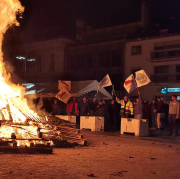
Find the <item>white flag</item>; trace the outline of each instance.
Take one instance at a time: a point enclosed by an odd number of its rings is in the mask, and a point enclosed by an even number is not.
[[[136,74],[136,82],[138,87],[140,87],[146,85],[151,82],[151,81],[147,75],[144,70],[142,70],[135,72]]]
[[[56,98],[60,100],[65,103],[67,103],[69,99],[71,96],[71,94],[64,88],[62,88],[58,93],[56,96]]]
[[[66,88],[69,92],[71,89],[71,81],[64,81],[58,80],[59,83],[58,88],[60,91],[63,87]]]
[[[137,88],[135,80],[133,74],[131,74],[126,80],[124,83],[124,87],[127,91],[129,93],[133,91]]]
[[[99,88],[104,88],[102,87],[111,86],[112,85],[109,75],[108,74],[100,81],[99,85]]]

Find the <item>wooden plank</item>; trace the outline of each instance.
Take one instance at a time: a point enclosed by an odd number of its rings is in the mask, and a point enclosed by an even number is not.
[[[86,146],[87,145],[87,141],[85,140],[80,140],[74,139],[71,139],[67,140],[67,142],[72,143],[76,143],[80,145]]]
[[[28,154],[51,154],[53,153],[53,149],[49,147],[50,148],[44,147],[30,147],[32,148],[26,147],[14,147],[4,146],[0,146],[0,153],[7,153],[12,154],[10,153],[17,154],[25,153]]]

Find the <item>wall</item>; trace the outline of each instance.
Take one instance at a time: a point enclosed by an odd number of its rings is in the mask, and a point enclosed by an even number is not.
[[[151,52],[154,51],[154,43],[170,41],[180,40],[180,36],[176,35],[178,36],[173,36],[160,38],[148,39],[141,40],[141,39],[135,41],[129,42],[126,43],[125,62],[125,79],[131,74],[131,70],[141,68],[139,69],[144,69],[148,76],[150,77],[154,72],[154,67],[156,66],[169,65],[167,66],[172,65],[169,70],[169,73],[175,73],[175,65],[180,64],[180,58],[173,59],[169,59],[167,62],[165,58],[164,61],[156,61],[152,62],[151,59]],[[180,84],[177,82],[165,82],[163,83],[156,83],[147,85],[139,89],[143,98],[145,98],[151,101],[154,96],[157,96],[162,95],[160,92],[161,87],[180,87]],[[132,46],[138,46],[136,45],[141,45],[141,54],[137,55],[131,55],[131,50]],[[130,96],[134,96],[138,94],[136,90],[130,94]],[[180,95],[180,94],[177,93],[177,95]],[[172,94],[167,94],[170,95]]]
[[[12,52],[15,58],[18,56],[23,56],[27,58],[25,59],[35,59],[35,62],[29,62],[29,60],[26,64],[26,77],[28,81],[33,82],[37,81],[37,80],[42,82],[56,80],[54,79],[59,77],[57,76],[63,76],[64,74],[65,62],[64,63],[65,57],[64,58],[65,44],[73,41],[70,41],[72,40],[62,38],[60,39],[52,40],[34,43],[30,44],[26,44],[18,46],[12,47]],[[22,62],[21,63],[22,67],[21,68],[25,69],[25,65],[24,61]],[[17,63],[19,63],[19,60],[17,60]],[[23,70],[23,73],[25,73],[25,70]],[[38,75],[38,80],[37,78]]]

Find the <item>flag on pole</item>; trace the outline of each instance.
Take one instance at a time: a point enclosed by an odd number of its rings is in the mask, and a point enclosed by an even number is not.
[[[66,88],[69,92],[71,89],[71,81],[64,81],[58,80],[59,83],[58,88],[60,91],[63,87]]]
[[[127,91],[129,93],[133,91],[137,88],[135,80],[133,74],[132,74],[125,80],[124,85],[124,87]]]
[[[142,70],[135,72],[136,74],[136,79],[137,87],[140,87],[146,85],[151,82],[151,81],[147,75],[144,70]]]
[[[71,94],[63,87],[57,94],[55,97],[65,103],[67,103],[69,99],[71,96]]]
[[[99,85],[99,88],[104,88],[102,87],[111,86],[112,85],[109,75],[108,74],[100,81]]]

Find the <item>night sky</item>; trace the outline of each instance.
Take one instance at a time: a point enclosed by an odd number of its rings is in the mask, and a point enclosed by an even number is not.
[[[75,37],[75,32],[76,28],[75,21],[78,18],[83,19],[86,23],[86,25],[90,25],[95,29],[104,27],[117,25],[131,22],[140,21],[141,17],[141,0],[20,0],[23,6],[25,6],[25,10],[23,18],[20,22],[22,26],[15,28],[14,33],[14,37],[15,39],[19,34],[19,38],[13,40],[20,43],[25,43],[61,37],[68,37],[72,38]],[[153,5],[152,12],[152,18],[156,20],[159,19],[165,19],[171,17],[180,17],[180,4],[179,0],[151,0]]]

